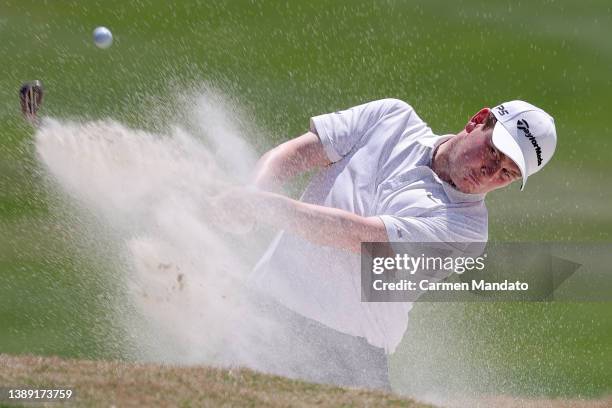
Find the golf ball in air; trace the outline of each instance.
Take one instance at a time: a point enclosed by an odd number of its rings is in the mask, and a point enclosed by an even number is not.
[[[111,31],[107,28],[102,26],[96,28],[93,32],[93,37],[95,45],[100,48],[107,48],[112,45],[113,39]]]

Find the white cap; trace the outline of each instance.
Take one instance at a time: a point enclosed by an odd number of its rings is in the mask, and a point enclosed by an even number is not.
[[[552,157],[556,147],[557,139],[554,119],[544,111],[524,101],[516,100],[501,104],[493,108],[492,112],[497,119],[493,132],[492,141],[496,148],[513,160],[520,170],[522,177],[521,191],[525,187],[527,178],[541,169]]]

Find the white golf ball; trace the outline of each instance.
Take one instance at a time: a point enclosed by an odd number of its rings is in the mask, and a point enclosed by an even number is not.
[[[94,29],[93,34],[94,43],[97,47],[105,49],[111,46],[113,41],[113,37],[111,32],[108,28],[100,26]]]

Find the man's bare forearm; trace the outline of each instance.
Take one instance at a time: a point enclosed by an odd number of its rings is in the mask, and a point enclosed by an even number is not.
[[[280,229],[284,229],[301,236],[307,240],[317,244],[341,248],[356,252],[360,251],[361,242],[374,241],[387,241],[387,235],[384,225],[378,217],[363,217],[344,210],[305,203],[277,194],[259,191],[252,194],[255,216],[261,222]]]
[[[278,191],[283,184],[297,175],[315,168],[328,165],[329,161],[319,140],[317,135],[307,131],[306,134],[279,145],[262,156],[257,164],[253,178],[253,184],[261,189],[269,191]]]
[[[271,151],[262,156],[258,161],[253,179],[253,184],[259,188],[268,191],[276,191],[288,180],[295,176],[297,172],[294,168],[287,163],[279,160],[277,151],[271,149]]]

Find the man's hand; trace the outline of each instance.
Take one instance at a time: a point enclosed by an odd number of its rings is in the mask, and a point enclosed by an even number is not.
[[[305,203],[277,194],[249,188],[239,187],[229,189],[215,197],[211,202],[217,223],[225,230],[235,233],[245,233],[252,229],[256,220],[267,225],[290,232],[318,245],[335,247],[359,253],[361,242],[386,242],[388,238],[384,224],[379,217],[364,217],[344,210]]]
[[[253,190],[245,187],[231,187],[211,199],[208,204],[209,215],[214,223],[216,225],[223,230],[231,233],[240,235],[248,233],[253,230],[256,223],[255,218],[255,203],[253,199]]]

